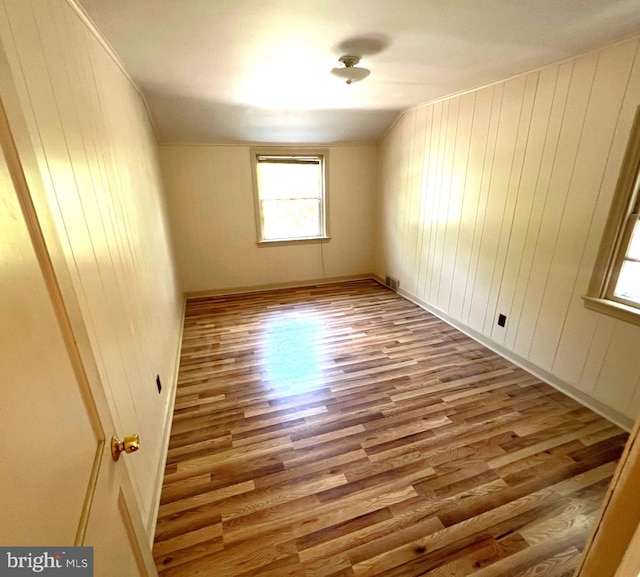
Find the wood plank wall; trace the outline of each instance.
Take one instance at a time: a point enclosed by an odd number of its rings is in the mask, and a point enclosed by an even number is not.
[[[141,509],[151,531],[155,514],[152,503],[163,464],[162,443],[176,370],[183,300],[175,282],[164,211],[156,142],[142,99],[126,75],[75,10],[64,0],[0,0],[0,40],[7,56],[40,169],[100,371],[120,434],[140,433],[143,450],[127,463]],[[158,373],[165,388],[159,396],[154,382]]]
[[[640,328],[585,309],[581,300],[587,289],[636,108],[640,102],[640,61],[637,38],[518,77],[406,112],[381,142],[379,209],[377,227],[381,238],[375,256],[375,274],[399,277],[401,289],[499,346],[633,420],[640,408]],[[507,315],[506,328],[496,326],[499,313]]]
[[[228,289],[367,274],[372,273],[373,235],[373,219],[377,153],[376,145],[321,146],[329,150],[329,242],[265,247],[257,246],[255,224],[250,147],[245,145],[162,145],[160,149],[160,159],[166,184],[169,212],[174,235],[176,260],[183,289],[188,292]]]

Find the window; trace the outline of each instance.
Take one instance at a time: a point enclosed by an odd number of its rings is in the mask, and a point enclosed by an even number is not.
[[[613,288],[613,293],[610,298],[631,306],[640,308],[640,202],[636,202],[633,212],[628,218],[624,227],[623,242],[623,246],[626,246],[626,253],[621,252],[621,259],[620,266],[616,268],[617,277],[612,284]]]
[[[635,324],[640,324],[640,107],[637,112],[611,209],[588,293],[584,298],[586,307]]]
[[[259,243],[266,243],[296,241],[307,241],[327,239],[327,197],[326,186],[327,154],[307,151],[297,154],[285,152],[263,151],[254,151],[254,183],[256,203],[256,217]]]

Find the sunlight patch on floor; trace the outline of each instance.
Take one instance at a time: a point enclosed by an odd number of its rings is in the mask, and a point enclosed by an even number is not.
[[[264,366],[263,379],[276,390],[296,391],[303,392],[312,389],[323,377],[322,367],[324,360],[324,353],[320,345],[326,334],[326,328],[317,313],[296,311],[278,315],[268,321],[263,339],[263,360]]]

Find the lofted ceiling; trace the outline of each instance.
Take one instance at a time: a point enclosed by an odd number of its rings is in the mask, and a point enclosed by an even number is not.
[[[377,141],[402,109],[509,77],[586,51],[640,32],[640,5],[638,0],[78,0],[122,60],[127,70],[146,96],[160,142],[236,142],[321,143]],[[347,85],[329,73],[344,53],[363,57],[359,65],[371,69],[371,75],[361,82]]]

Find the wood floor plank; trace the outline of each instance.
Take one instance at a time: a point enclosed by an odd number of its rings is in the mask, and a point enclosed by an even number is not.
[[[223,576],[244,577],[339,577],[376,576],[489,577],[568,576],[575,567],[627,437],[625,432],[376,282],[368,280],[247,294],[190,299],[187,303],[175,410],[153,552],[161,577]]]

